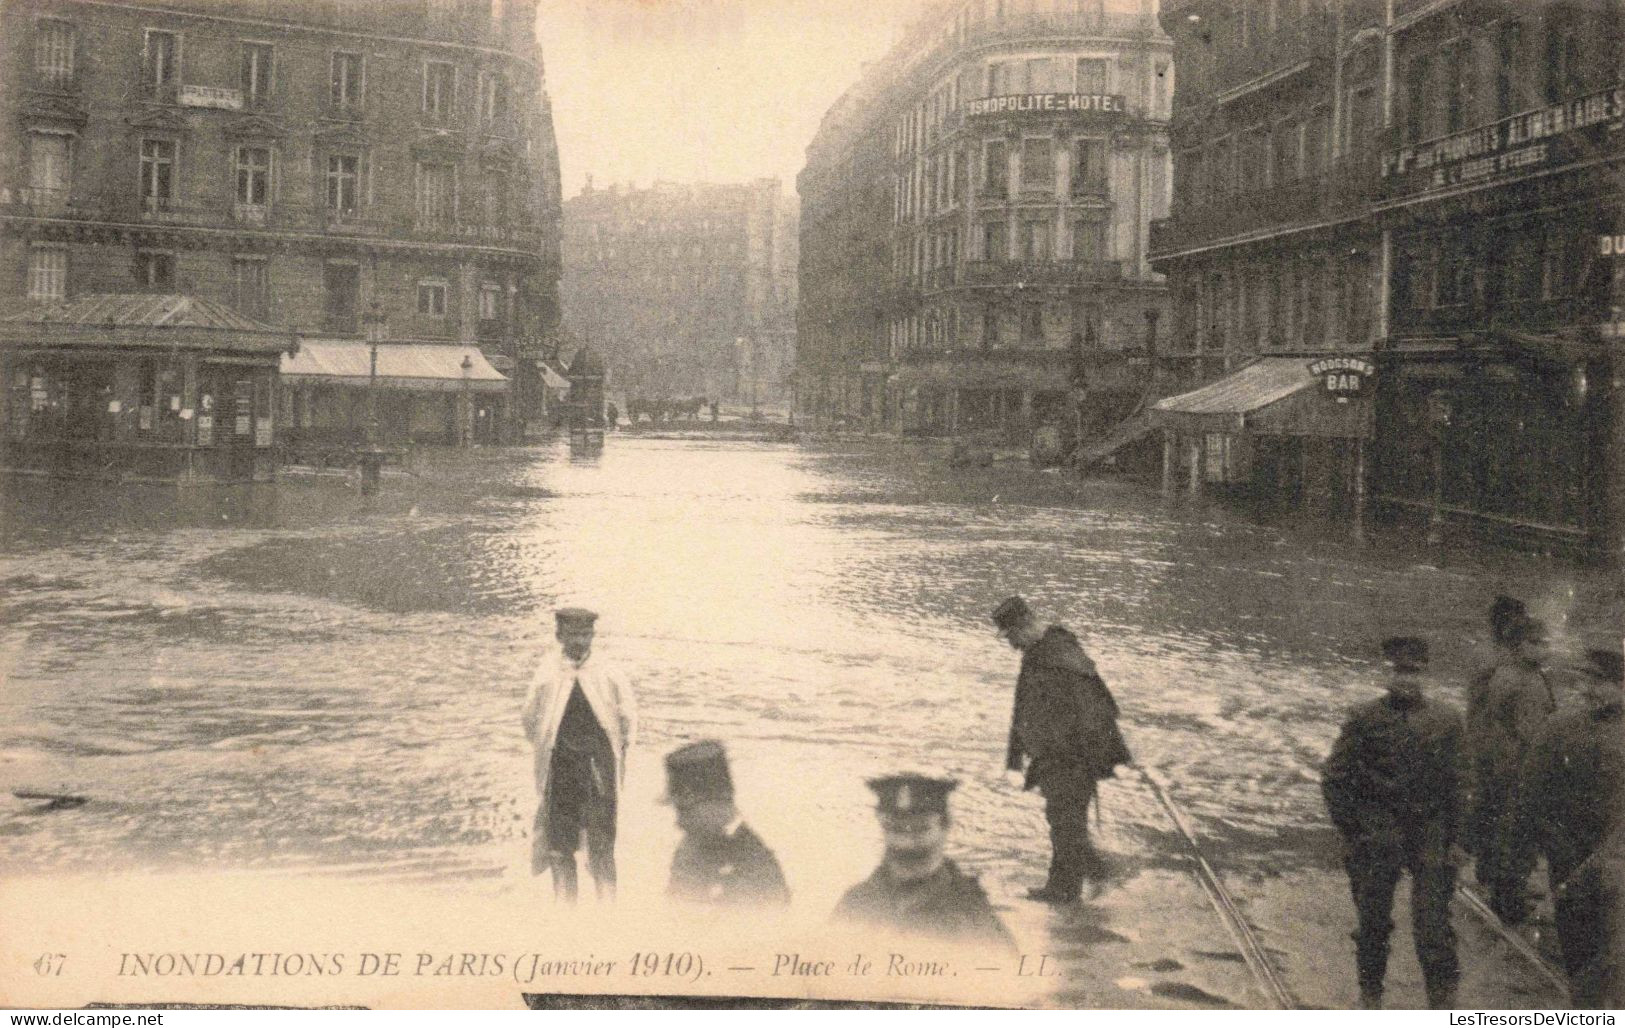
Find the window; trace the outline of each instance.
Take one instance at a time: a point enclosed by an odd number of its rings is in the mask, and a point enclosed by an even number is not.
[[[438,225],[449,224],[453,219],[455,211],[455,167],[449,164],[419,163],[417,178],[417,216],[420,223],[428,225]]]
[[[1014,92],[1013,74],[1016,66],[1013,62],[993,62],[988,65],[987,84],[987,96],[994,96],[1006,95]]]
[[[1406,95],[1405,128],[1407,142],[1415,143],[1425,138],[1426,128],[1425,108],[1430,74],[1429,61],[1426,55],[1418,55],[1411,60],[1406,70]]]
[[[1304,173],[1307,178],[1319,178],[1329,169],[1329,147],[1330,118],[1329,111],[1324,107],[1317,107],[1311,115],[1305,126],[1303,155]]]
[[[491,321],[500,317],[501,303],[501,286],[494,283],[482,283],[479,298],[479,316],[481,320]]]
[[[506,98],[505,83],[497,73],[488,73],[481,79],[480,112],[481,124],[488,129],[500,125],[506,114]]]
[[[30,176],[31,202],[36,205],[59,203],[65,200],[71,181],[71,137],[49,133],[33,133],[29,135]]]
[[[424,69],[422,111],[429,121],[439,123],[447,122],[453,114],[455,79],[455,70],[452,64],[441,62],[426,62]]]
[[[1021,310],[1021,340],[1023,346],[1032,346],[1041,345],[1043,341],[1043,331],[1042,308],[1036,304],[1025,304]]]
[[[983,348],[988,349],[997,348],[999,344],[999,319],[996,311],[990,309],[983,312],[981,342]]]
[[[1001,220],[986,222],[983,228],[984,258],[990,261],[1006,261],[1009,257],[1007,223]]]
[[[1053,255],[1050,238],[1050,225],[1047,221],[1035,220],[1023,221],[1021,228],[1021,255],[1024,260],[1033,261],[1046,261],[1052,259]]]
[[[1076,194],[1101,192],[1105,190],[1107,181],[1106,164],[1106,141],[1102,139],[1077,139],[1074,145],[1075,159],[1072,180],[1072,192]]]
[[[38,77],[47,85],[64,86],[71,84],[74,73],[76,30],[72,24],[55,20],[41,20],[36,25],[35,50],[35,70]]]
[[[66,298],[67,264],[67,251],[62,247],[35,247],[31,250],[28,269],[27,294],[30,300],[60,300]]]
[[[1517,66],[1522,49],[1522,22],[1510,19],[1501,26],[1497,40],[1496,85],[1496,119],[1506,118],[1517,112],[1519,106],[1516,95]]]
[[[271,159],[270,149],[261,147],[239,147],[236,152],[236,203],[240,206],[263,206],[268,203]]]
[[[1021,162],[1021,188],[1024,192],[1037,191],[1053,191],[1055,187],[1055,165],[1052,139],[1048,137],[1029,137],[1023,139]]]
[[[1545,96],[1547,104],[1556,104],[1579,94],[1582,90],[1579,40],[1576,26],[1572,22],[1572,12],[1560,11],[1547,28],[1545,72]]]
[[[1163,118],[1167,116],[1169,101],[1171,66],[1167,61],[1157,61],[1154,67],[1154,91],[1152,116],[1156,118]]]
[[[362,102],[362,58],[360,54],[344,52],[336,52],[332,55],[330,101],[335,108],[358,109]]]
[[[1098,261],[1107,259],[1105,243],[1105,222],[1098,219],[1088,219],[1075,222],[1072,243],[1072,256],[1074,260],[1085,261]]]
[[[142,141],[140,190],[144,208],[148,210],[167,210],[175,195],[174,169],[176,156],[176,145],[173,141],[148,139]]]
[[[417,300],[417,312],[421,315],[436,317],[445,317],[447,305],[447,283],[439,281],[427,281],[418,283]]]
[[[1108,90],[1108,63],[1105,59],[1089,58],[1078,58],[1076,66],[1076,92],[1082,94],[1097,95],[1106,94]]]
[[[1472,101],[1471,64],[1465,44],[1457,44],[1446,51],[1444,64],[1445,84],[1445,132],[1458,132],[1466,126]]]
[[[1001,140],[989,140],[984,145],[983,182],[983,194],[1002,197],[1008,194],[1008,166],[1007,145]]]
[[[266,258],[254,257],[238,257],[232,261],[234,293],[234,306],[245,315],[262,319],[269,314],[269,263]]]
[[[353,214],[358,207],[359,167],[359,157],[352,155],[333,155],[328,157],[327,182],[327,209],[335,214]]]
[[[359,291],[359,266],[355,264],[339,263],[329,263],[324,266],[325,309],[325,330],[349,334],[358,332],[359,326],[356,314]]]
[[[174,267],[174,255],[169,253],[150,252],[144,251],[136,255],[134,276],[138,286],[150,290],[166,291],[173,290],[175,282]]]
[[[173,33],[148,29],[145,36],[144,69],[143,81],[149,92],[155,93],[170,91],[178,80],[179,37]]]
[[[245,43],[242,48],[241,63],[241,86],[245,107],[261,107],[270,100],[272,86],[273,49],[271,45],[260,43]]]
[[[483,199],[483,212],[486,223],[493,226],[505,226],[508,216],[508,197],[509,193],[508,176],[501,171],[487,170],[483,177],[484,194]]]
[[[1032,58],[1025,61],[1026,81],[1026,92],[1033,93],[1045,93],[1053,91],[1053,61],[1048,58]]]
[[[1275,126],[1273,137],[1273,154],[1272,183],[1277,185],[1295,182],[1299,177],[1299,162],[1300,126],[1297,121],[1284,121]]]

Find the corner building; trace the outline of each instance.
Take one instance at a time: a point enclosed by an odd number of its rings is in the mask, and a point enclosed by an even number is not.
[[[1146,5],[964,0],[930,7],[899,44],[832,108],[811,145],[799,183],[803,213],[797,400],[804,417],[922,436],[985,432],[1019,441],[1046,424],[1074,437],[1102,431],[1132,412],[1150,387],[1166,301],[1165,287],[1147,262],[1149,221],[1165,212],[1170,188],[1166,130],[1173,87],[1172,47]]]
[[[193,297],[294,335],[364,345],[364,318],[377,304],[389,342],[476,344],[510,379],[503,396],[457,414],[490,440],[516,433],[540,387],[536,364],[557,324],[559,206],[556,147],[535,29],[535,0],[319,0],[286,4],[245,0],[165,0],[139,5],[109,0],[37,0],[0,9],[0,248],[0,295],[8,304],[138,292]],[[196,426],[170,422],[200,405],[200,368],[210,357],[151,356],[114,374],[86,352],[49,354],[9,344],[4,353],[11,439],[59,429],[90,440],[190,440]],[[289,430],[321,418],[312,398],[270,380],[257,387],[278,395],[237,398],[222,375],[213,401],[226,407],[244,401]],[[386,440],[411,430],[386,397],[380,404]],[[127,389],[94,412],[77,398]],[[71,408],[86,412],[77,417],[30,417]]]

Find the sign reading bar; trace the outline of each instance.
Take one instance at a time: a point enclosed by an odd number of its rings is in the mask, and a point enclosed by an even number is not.
[[[1329,357],[1311,361],[1308,366],[1310,373],[1320,380],[1325,391],[1342,402],[1351,397],[1359,397],[1365,395],[1368,381],[1374,373],[1374,366],[1367,360],[1355,357]]]
[[[1552,161],[1556,152],[1551,144],[1579,131],[1605,125],[1610,132],[1625,128],[1625,86],[1617,85],[1557,105],[1525,113],[1419,145],[1399,148],[1384,154],[1382,176],[1390,182],[1389,195],[1406,195],[1453,186],[1489,181],[1521,171],[1533,170]]]
[[[964,106],[966,114],[973,116],[1009,113],[1060,113],[1077,112],[1119,114],[1125,113],[1125,104],[1123,95],[1108,94],[1041,93],[978,98],[967,101]]]
[[[243,95],[241,90],[215,87],[192,85],[183,85],[179,87],[177,98],[179,103],[184,106],[201,107],[232,110],[241,110],[243,106]]]

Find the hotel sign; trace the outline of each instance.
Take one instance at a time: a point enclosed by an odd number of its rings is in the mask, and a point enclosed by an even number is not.
[[[1561,104],[1525,113],[1419,145],[1391,150],[1384,155],[1382,171],[1389,197],[1407,196],[1460,185],[1480,184],[1584,157],[1573,145],[1578,134],[1588,129],[1611,133],[1625,129],[1625,85],[1616,85]]]
[[[1355,357],[1329,357],[1312,361],[1308,365],[1309,372],[1320,381],[1326,393],[1337,398],[1341,402],[1366,395],[1368,382],[1375,372],[1374,366],[1367,360]]]
[[[1109,94],[1040,93],[1011,95],[971,99],[964,104],[965,114],[975,116],[1014,113],[1082,113],[1125,114],[1124,95]]]

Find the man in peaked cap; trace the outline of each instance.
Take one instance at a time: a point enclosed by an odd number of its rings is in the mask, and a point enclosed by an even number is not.
[[[1530,750],[1558,703],[1546,670],[1549,654],[1545,624],[1527,616],[1515,619],[1505,630],[1512,657],[1497,667],[1484,689],[1482,715],[1472,724],[1473,776],[1481,818],[1488,832],[1479,848],[1476,870],[1479,881],[1489,890],[1491,907],[1506,924],[1518,924],[1528,915],[1527,881],[1534,868],[1534,841],[1519,834],[1521,829],[1516,816],[1518,782]]]
[[[1426,641],[1413,637],[1392,637],[1382,643],[1382,654],[1392,669],[1386,696],[1353,708],[1323,769],[1323,790],[1328,811],[1345,844],[1345,865],[1359,922],[1355,937],[1361,1006],[1380,1009],[1388,959],[1395,889],[1403,871],[1412,876],[1412,924],[1430,1005],[1437,1009],[1453,1006],[1459,971],[1449,904],[1454,891],[1458,862],[1457,837],[1460,809],[1458,762],[1462,741],[1462,722],[1455,710],[1424,698],[1422,676],[1429,660]]]
[[[744,821],[735,804],[733,783],[725,750],[719,742],[707,740],[682,746],[666,756],[667,800],[674,808],[683,837],[673,858],[668,895],[684,901],[718,905],[763,906],[788,904],[790,895],[777,859]]]
[[[1027,757],[1024,789],[1036,789],[1043,794],[1053,853],[1045,885],[1029,890],[1029,898],[1062,905],[1079,899],[1085,877],[1099,888],[1105,877],[1105,866],[1088,837],[1087,814],[1100,780],[1114,776],[1116,766],[1132,759],[1117,725],[1118,705],[1076,637],[1062,626],[1040,626],[1029,606],[1019,595],[1003,600],[991,614],[999,635],[1022,654],[1006,757],[1007,770],[1020,772]]]
[[[1586,987],[1587,971],[1606,946],[1608,914],[1591,889],[1569,885],[1577,870],[1601,847],[1608,834],[1620,825],[1619,813],[1625,805],[1625,662],[1619,649],[1591,649],[1580,671],[1587,681],[1586,707],[1551,717],[1531,747],[1518,784],[1516,823],[1507,845],[1538,849],[1547,859],[1550,885],[1556,898],[1555,917],[1565,967],[1577,1005],[1592,1006]],[[1518,864],[1533,863],[1529,853],[1515,853],[1512,857]]]
[[[899,774],[871,780],[866,784],[877,794],[877,814],[884,836],[884,859],[872,875],[845,893],[832,916],[839,922],[953,941],[975,942],[1014,951],[1014,941],[994,912],[978,880],[961,872],[944,853],[950,822],[946,797],[959,784],[953,780],[914,774]]]
[[[543,658],[536,671],[521,715],[525,732],[535,748],[534,775],[539,801],[532,837],[532,873],[551,872],[556,897],[571,904],[576,900],[578,875],[576,857],[585,836],[589,870],[600,898],[613,898],[616,880],[614,848],[617,825],[617,794],[624,783],[625,759],[636,733],[636,702],[629,680],[593,652],[596,612],[572,606],[554,612],[559,651]]]

